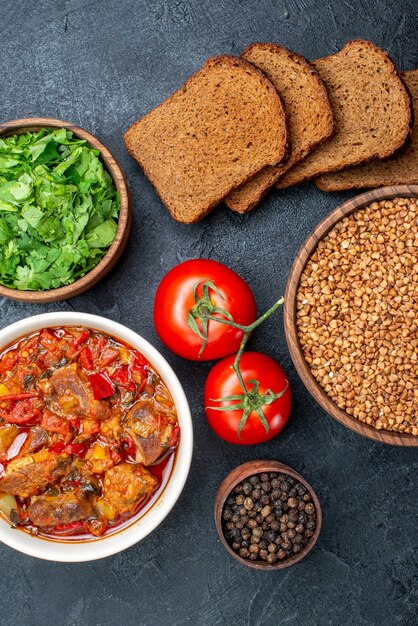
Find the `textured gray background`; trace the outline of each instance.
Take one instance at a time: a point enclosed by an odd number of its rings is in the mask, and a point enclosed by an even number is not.
[[[4,120],[29,116],[49,116],[73,121],[95,133],[114,152],[126,174],[133,194],[134,226],[126,254],[111,275],[87,294],[57,305],[31,306],[0,299],[1,326],[32,314],[57,310],[80,310],[107,316],[140,332],[167,356],[184,385],[192,408],[196,437],[192,471],[180,501],[165,522],[146,540],[122,554],[95,563],[67,565],[42,562],[0,546],[0,623],[30,625],[176,625],[211,626],[217,624],[332,626],[367,625],[410,625],[417,624],[417,452],[388,447],[363,439],[330,419],[307,394],[291,365],[283,334],[281,314],[255,333],[251,347],[277,358],[289,375],[293,394],[292,420],[282,434],[268,444],[247,448],[224,444],[207,428],[202,407],[202,389],[210,364],[196,366],[168,353],[156,337],[151,316],[155,288],[167,270],[180,261],[199,256],[221,260],[236,270],[252,285],[261,312],[283,293],[291,263],[304,238],[327,213],[350,194],[327,195],[308,185],[270,196],[254,213],[241,217],[221,208],[199,225],[178,225],[170,218],[151,187],[124,149],[122,133],[133,121],[171,93],[212,54],[236,53],[252,41],[277,41],[312,58],[336,52],[350,37],[369,37],[389,51],[402,70],[418,67],[417,4],[415,0],[255,1],[200,0],[150,1],[118,0],[1,0],[0,64],[1,69],[0,118]],[[220,545],[211,517],[215,491],[226,473],[243,461],[265,457],[278,459],[301,471],[316,489],[323,506],[324,525],[317,547],[303,563],[282,572],[258,573],[236,563]]]

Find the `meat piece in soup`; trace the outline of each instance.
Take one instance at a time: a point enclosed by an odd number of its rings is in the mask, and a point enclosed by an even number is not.
[[[71,459],[66,455],[58,455],[43,449],[34,454],[15,459],[8,464],[5,474],[0,480],[0,493],[4,493],[16,495],[24,498],[39,494],[45,490],[48,486],[56,484],[58,481],[68,474]]]
[[[126,463],[122,463],[106,472],[103,483],[103,499],[109,515],[114,517],[133,512],[137,507],[139,502],[147,497],[153,492],[157,485],[157,479],[146,469],[141,465],[135,465]]]
[[[32,523],[40,527],[53,527],[59,525],[67,525],[79,520],[83,520],[91,516],[93,512],[91,499],[82,493],[69,492],[54,496],[45,495],[32,497],[28,510],[28,515]]]
[[[51,396],[49,404],[50,409],[60,415],[75,415],[92,419],[104,420],[109,417],[110,411],[108,400],[95,400],[87,379],[84,379],[76,363],[57,369],[49,379],[45,385],[45,393],[46,397]]]
[[[147,466],[155,462],[169,447],[171,438],[173,433],[174,425],[167,414],[159,410],[148,400],[140,400],[129,410],[124,421],[124,426],[127,432],[132,438],[136,447],[136,461]]]

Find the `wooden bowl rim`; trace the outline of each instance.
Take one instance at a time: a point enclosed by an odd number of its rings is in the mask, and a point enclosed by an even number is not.
[[[340,423],[361,435],[373,440],[392,445],[418,447],[418,437],[410,434],[384,430],[379,430],[358,420],[337,406],[317,382],[305,360],[300,344],[296,324],[296,298],[301,275],[308,261],[318,244],[341,219],[356,211],[366,207],[373,202],[398,198],[418,197],[418,185],[399,185],[379,188],[360,194],[338,206],[318,224],[302,245],[292,265],[286,286],[284,308],[284,327],[287,344],[294,365],[302,381],[309,392],[325,411]]]
[[[322,525],[322,512],[319,500],[314,490],[304,477],[292,468],[278,461],[263,459],[243,463],[230,472],[223,480],[217,492],[215,499],[214,512],[215,524],[217,531],[222,543],[228,552],[237,560],[242,564],[258,570],[265,571],[284,569],[293,565],[300,561],[312,550],[318,539]],[[241,557],[230,547],[225,538],[222,528],[222,512],[226,499],[234,487],[245,478],[255,474],[274,471],[281,472],[289,475],[299,481],[307,488],[311,495],[316,509],[316,525],[314,533],[310,540],[303,550],[295,556],[275,564],[267,564],[261,561],[250,561]]]
[[[132,213],[128,186],[122,170],[112,153],[97,137],[85,129],[69,122],[53,118],[39,118],[35,117],[11,120],[0,124],[0,137],[32,131],[43,128],[65,128],[73,132],[75,136],[87,141],[90,146],[100,151],[100,156],[120,195],[120,209],[118,219],[118,225],[114,240],[104,256],[97,265],[81,278],[68,285],[53,289],[42,291],[29,291],[8,288],[0,284],[0,295],[15,300],[36,303],[45,303],[61,301],[81,294],[100,281],[115,265],[121,256],[127,244],[132,221]]]

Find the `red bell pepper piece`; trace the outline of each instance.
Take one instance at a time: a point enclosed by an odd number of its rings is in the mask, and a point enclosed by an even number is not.
[[[100,372],[102,373],[93,374],[88,377],[89,382],[95,399],[98,400],[106,398],[113,396],[115,392],[115,388],[109,376],[106,372]]]
[[[88,444],[84,443],[85,444],[77,443],[71,443],[73,444],[68,444],[65,449],[65,450],[68,454],[73,455],[80,457],[84,457],[88,447]]]
[[[172,448],[174,448],[177,444],[179,438],[180,432],[180,428],[179,426],[175,426],[172,431],[169,443],[169,447]]]
[[[71,343],[67,351],[67,356],[70,358],[74,357],[75,355],[81,347],[87,340],[90,334],[89,331],[85,330],[81,332],[79,336],[74,339]]]
[[[122,450],[123,456],[126,460],[127,457],[135,457],[136,453],[136,446],[134,442],[134,441],[130,435],[126,434],[123,438],[122,443]]]
[[[149,365],[149,363],[145,357],[139,352],[137,351],[133,351],[134,359],[133,367],[138,368],[142,368],[142,369]]]
[[[111,379],[119,385],[126,388],[129,391],[135,391],[135,386],[132,380],[130,369],[126,364],[115,369],[111,375]]]
[[[28,399],[38,398],[40,395],[40,393],[36,391],[31,391],[33,392],[25,392],[13,394],[4,395],[0,396],[0,402],[7,401],[16,401]]]
[[[43,329],[41,333],[39,341],[44,348],[51,352],[55,352],[59,346],[57,337],[51,332],[47,329]],[[27,350],[29,346],[25,346],[23,350]]]
[[[48,448],[50,452],[59,454],[60,453],[64,450],[65,447],[65,443],[63,441],[59,441],[52,446]]]
[[[89,370],[93,370],[93,358],[92,353],[89,347],[85,346],[81,351],[79,356],[79,360],[80,364],[84,369]]]

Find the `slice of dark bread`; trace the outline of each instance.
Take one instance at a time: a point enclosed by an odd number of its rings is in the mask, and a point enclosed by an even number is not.
[[[347,169],[337,173],[324,175],[315,180],[316,186],[325,191],[337,191],[355,188],[367,188],[401,184],[418,184],[418,123],[416,123],[412,130],[411,140],[405,148],[386,160],[377,161]],[[418,69],[400,73],[411,95],[415,120],[418,120]]]
[[[232,192],[224,200],[225,204],[236,212],[245,213],[252,209],[283,174],[307,155],[312,149],[331,135],[333,131],[333,114],[326,89],[317,71],[304,57],[278,45],[267,43],[253,43],[242,52],[242,58],[252,63],[264,72],[274,85],[282,98],[287,118],[290,148],[290,156],[284,164],[266,167],[248,181]]]
[[[278,163],[285,157],[287,148],[287,130],[284,109],[280,98],[271,82],[254,66],[239,58],[227,55],[212,58],[177,91],[161,104],[130,127],[125,135],[125,143],[128,150],[141,166],[175,220],[185,223],[192,223],[201,219],[231,191],[266,166]]]
[[[393,63],[387,54],[372,42],[360,40],[349,41],[337,54],[313,62],[316,68],[327,86],[335,119],[335,133],[330,140],[313,151],[306,159],[286,173],[275,185],[280,189],[329,172],[333,172],[374,159],[382,159],[388,157],[401,147],[409,136],[411,120],[411,107],[410,98]]]

